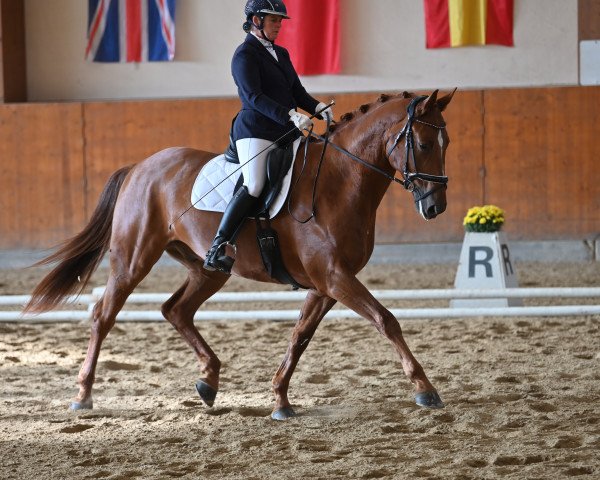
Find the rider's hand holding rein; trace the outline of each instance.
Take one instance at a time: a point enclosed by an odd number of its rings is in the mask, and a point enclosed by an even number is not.
[[[313,124],[311,118],[301,113],[296,111],[295,109],[292,109],[288,112],[290,116],[290,119],[294,124],[300,131],[310,128]],[[333,121],[333,112],[331,107],[321,101],[317,106],[315,113],[316,116],[329,123]]]
[[[301,131],[305,129],[309,129],[314,124],[308,116],[298,112],[292,109],[288,112],[290,116],[290,119],[299,130]]]
[[[317,105],[316,112],[320,112],[319,117],[323,120],[327,121],[328,123],[333,121],[333,114],[332,107],[322,102]]]

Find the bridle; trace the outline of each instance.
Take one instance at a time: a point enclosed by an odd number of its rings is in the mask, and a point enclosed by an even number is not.
[[[419,123],[440,130],[446,129],[446,124],[437,125],[415,118],[415,111],[418,104],[428,96],[419,96],[412,99],[407,108],[407,119],[405,125],[395,138],[392,147],[388,150],[387,155],[388,160],[391,161],[391,155],[404,135],[405,139],[405,153],[402,168],[402,173],[403,179],[399,181],[394,176],[394,179],[403,185],[405,189],[414,194],[416,203],[424,199],[435,192],[441,187],[433,188],[422,195],[418,187],[414,184],[414,180],[419,179],[428,182],[438,184],[447,189],[448,177],[444,175],[434,175],[418,172],[418,168],[414,150],[413,123]],[[412,158],[415,172],[409,172],[409,161],[412,154]]]
[[[413,123],[419,123],[440,130],[446,129],[446,124],[437,125],[415,118],[415,111],[418,104],[428,96],[419,96],[412,99],[407,108],[407,119],[405,124],[401,131],[395,137],[392,146],[387,153],[387,158],[389,162],[391,155],[398,145],[401,139],[405,136],[405,154],[402,166],[402,178],[398,178],[388,173],[382,169],[364,160],[338,145],[330,141],[328,136],[322,136],[315,133],[311,130],[308,134],[324,142],[323,150],[321,156],[322,161],[326,147],[330,146],[352,159],[368,168],[401,185],[407,190],[413,193],[415,204],[426,198],[442,187],[447,189],[448,177],[446,176],[434,175],[418,172],[417,164],[414,150]],[[438,184],[440,186],[422,194],[420,190],[413,182],[417,179],[432,183]],[[412,158],[415,172],[409,172],[409,159],[412,154]],[[327,126],[327,132],[329,129],[329,122]],[[384,144],[386,145],[391,141],[389,140]]]

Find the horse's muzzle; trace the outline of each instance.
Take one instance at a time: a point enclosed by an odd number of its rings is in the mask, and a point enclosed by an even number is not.
[[[415,198],[415,206],[420,215],[426,220],[430,220],[443,213],[446,209],[447,204],[446,199],[446,185],[439,184],[432,187],[429,191],[424,194],[421,194],[416,191],[412,193]]]
[[[446,210],[446,204],[445,202],[441,205],[431,205],[424,211],[423,215],[425,219],[429,220],[434,218],[442,213]]]

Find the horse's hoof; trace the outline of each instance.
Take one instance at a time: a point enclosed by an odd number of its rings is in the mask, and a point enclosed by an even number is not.
[[[422,407],[435,409],[444,408],[444,404],[441,399],[439,395],[435,390],[431,392],[423,392],[416,394],[415,398],[416,404]]]
[[[89,410],[93,409],[93,403],[92,399],[90,399],[82,402],[74,400],[70,403],[69,409],[73,411],[82,410]]]
[[[202,380],[198,380],[195,385],[198,393],[201,398],[207,406],[212,407],[217,394],[217,390],[216,390]]]
[[[292,407],[286,407],[279,409],[272,412],[271,417],[274,420],[280,421],[284,421],[296,416],[296,414]]]

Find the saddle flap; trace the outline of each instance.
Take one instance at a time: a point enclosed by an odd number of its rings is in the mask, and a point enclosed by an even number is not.
[[[264,206],[264,211],[268,211],[277,197],[281,189],[283,182],[291,167],[293,159],[293,144],[291,143],[283,148],[277,148],[269,152],[267,159],[267,182],[260,198],[260,204]]]
[[[233,129],[234,123],[239,113],[232,119],[229,136],[229,143],[223,155],[226,161],[235,164],[240,164],[238,155],[237,148],[233,139]]]

